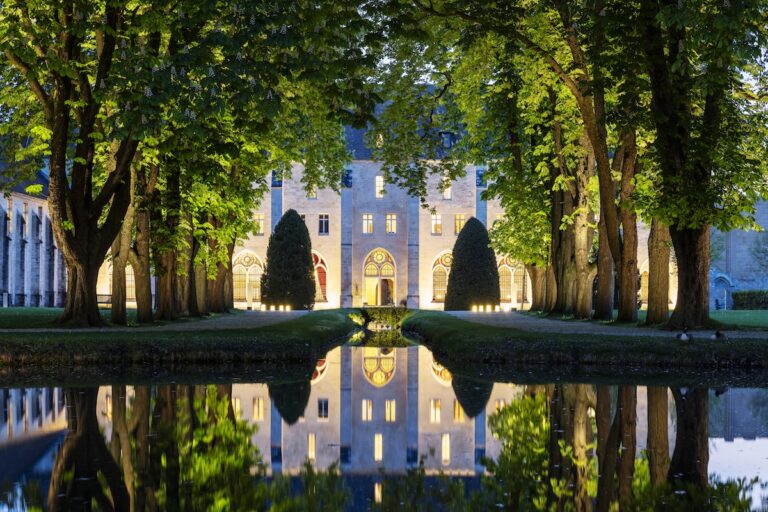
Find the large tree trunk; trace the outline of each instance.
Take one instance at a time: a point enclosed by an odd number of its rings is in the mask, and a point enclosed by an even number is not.
[[[177,320],[179,316],[178,312],[177,295],[177,280],[176,255],[174,251],[166,251],[155,258],[156,266],[158,270],[158,274],[156,278],[156,308],[157,318],[161,320]]]
[[[651,324],[663,324],[669,320],[669,275],[670,253],[670,237],[668,227],[657,219],[653,219],[648,243],[649,257],[648,300],[646,323]]]
[[[708,486],[708,464],[709,456],[708,433],[708,390],[704,388],[687,389],[683,388],[672,388],[677,416],[677,429],[675,446],[669,469],[668,480],[672,485],[676,482],[691,483],[703,490]]]
[[[594,307],[594,319],[608,321],[613,320],[613,309],[614,287],[615,281],[613,260],[607,240],[606,228],[604,219],[601,215],[598,225],[599,229],[599,241],[597,261],[597,292]]]
[[[662,485],[666,480],[669,464],[668,413],[668,392],[666,387],[647,386],[647,409],[648,425],[647,448],[651,485],[656,486]]]
[[[531,279],[531,311],[546,311],[546,289],[547,267],[544,267],[536,265],[526,265],[525,268]]]
[[[637,232],[637,217],[632,202],[632,196],[634,189],[634,177],[639,170],[639,164],[637,160],[637,150],[634,130],[623,132],[621,146],[614,158],[614,167],[620,172],[621,178],[619,193],[620,200],[619,215],[621,226],[621,251],[618,258],[614,257],[619,270],[619,297],[617,321],[624,322],[637,322],[638,301]]]
[[[706,326],[709,320],[709,278],[710,256],[710,230],[708,225],[697,229],[678,229],[670,226],[670,234],[678,266],[678,288],[675,308],[669,320],[669,326],[675,329],[701,327]]]
[[[67,289],[65,305],[63,314],[57,320],[62,323],[69,323],[79,326],[100,326],[104,324],[100,315],[97,297],[97,285],[100,263],[86,262],[84,266],[78,260],[65,258],[67,265]]]
[[[596,269],[589,261],[589,257],[592,250],[594,231],[592,227],[595,218],[590,210],[589,191],[589,182],[593,173],[594,163],[591,146],[587,136],[583,135],[580,142],[586,153],[579,161],[576,171],[575,179],[577,199],[576,207],[578,212],[573,224],[574,236],[574,257],[576,280],[575,315],[579,318],[589,319],[592,315],[592,307],[593,285]]]
[[[156,239],[160,236],[159,230],[154,233],[156,248],[154,260],[157,269],[156,286],[156,318],[164,320],[176,320],[179,316],[180,306],[178,302],[178,244],[175,242],[180,225],[181,195],[180,168],[178,162],[173,159],[168,159],[164,168],[167,175],[166,191],[161,195],[162,206],[153,210],[158,225],[163,224],[163,240]]]

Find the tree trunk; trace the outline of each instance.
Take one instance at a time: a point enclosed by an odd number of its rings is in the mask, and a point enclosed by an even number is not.
[[[199,251],[200,244],[193,235],[190,241],[190,257],[188,262],[186,274],[187,283],[187,308],[189,316],[197,317],[201,316],[197,291],[197,274],[196,270],[195,259]]]
[[[697,229],[678,229],[670,226],[670,234],[678,266],[678,288],[675,308],[669,320],[668,326],[674,329],[704,327],[709,323],[709,278],[710,256],[710,230],[708,225]]]
[[[151,219],[150,210],[159,173],[159,167],[155,164],[150,164],[148,174],[142,165],[136,166],[136,176],[137,194],[139,198],[136,208],[136,224],[135,243],[129,254],[129,260],[134,272],[137,313],[137,322],[142,323],[150,323],[154,322],[151,281]]]
[[[621,251],[618,262],[619,274],[619,297],[617,321],[622,322],[636,322],[638,307],[638,278],[637,255],[638,238],[637,231],[637,216],[632,203],[632,196],[634,189],[634,177],[639,172],[640,167],[637,157],[636,139],[634,130],[623,132],[621,148],[614,158],[614,166],[620,171],[621,179],[619,193],[620,202],[619,213],[619,218],[621,226]]]
[[[599,229],[599,241],[597,261],[597,292],[594,307],[594,319],[608,321],[613,320],[613,309],[614,287],[615,281],[613,260],[607,240],[606,228],[604,219],[601,215],[598,225]]]
[[[666,481],[669,464],[668,411],[668,391],[666,387],[647,386],[647,409],[648,425],[647,448],[651,485],[656,486],[662,485]]]
[[[547,268],[533,264],[524,266],[531,279],[531,311],[544,311],[546,302],[546,278]]]
[[[632,500],[633,495],[632,488],[632,483],[634,475],[634,466],[636,454],[637,393],[637,386],[619,386],[619,407],[617,413],[621,418],[621,446],[617,471],[618,481],[618,496],[621,510],[627,510]]]
[[[589,512],[592,508],[592,501],[588,493],[589,476],[587,471],[588,467],[587,453],[588,431],[592,431],[588,415],[588,389],[591,385],[583,384],[574,384],[575,396],[573,415],[573,456],[575,460],[575,480],[574,499],[577,512]]]
[[[708,486],[708,463],[709,457],[708,434],[708,390],[704,388],[687,389],[683,388],[672,388],[677,416],[677,429],[675,446],[669,469],[668,480],[672,485],[676,482],[691,483],[703,490]]]
[[[104,324],[100,315],[97,298],[97,283],[100,264],[86,263],[84,268],[79,262],[70,259],[67,263],[67,291],[64,312],[58,321],[62,323],[70,323],[77,326],[100,326]]]
[[[111,302],[110,320],[113,324],[122,325],[127,325],[126,298],[126,262],[121,258],[112,258]]]
[[[665,324],[669,319],[669,275],[670,253],[670,237],[668,227],[657,219],[653,219],[648,243],[649,251],[648,306],[646,324]]]
[[[158,274],[156,278],[156,315],[158,319],[165,320],[177,320],[179,316],[178,312],[177,295],[177,264],[175,251],[170,250],[162,253],[155,258]]]

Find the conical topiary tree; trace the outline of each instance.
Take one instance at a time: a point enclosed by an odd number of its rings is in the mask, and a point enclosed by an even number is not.
[[[469,310],[474,305],[498,305],[500,300],[499,277],[495,254],[490,245],[488,233],[484,225],[473,217],[468,220],[458,236],[452,252],[452,264],[449,276],[444,307],[445,310]]]
[[[289,305],[293,309],[310,309],[314,306],[315,292],[314,268],[309,233],[303,220],[295,210],[289,209],[281,218],[270,237],[267,253],[266,269],[262,277],[262,302],[268,305]]]

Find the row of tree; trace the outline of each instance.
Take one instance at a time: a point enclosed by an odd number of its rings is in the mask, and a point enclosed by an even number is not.
[[[0,26],[0,143],[10,184],[47,162],[50,176],[49,205],[55,239],[68,268],[68,294],[63,320],[88,325],[100,324],[96,293],[97,274],[108,253],[112,259],[115,321],[125,321],[125,265],[134,267],[140,322],[153,319],[149,274],[158,276],[156,315],[161,318],[225,309],[231,302],[233,245],[251,229],[251,211],[266,189],[269,172],[304,163],[304,185],[338,187],[346,154],[341,125],[365,123],[377,102],[386,101],[369,139],[389,178],[425,200],[430,175],[439,174],[445,186],[472,162],[487,163],[488,195],[499,198],[508,215],[495,231],[496,248],[524,262],[533,281],[534,308],[606,319],[612,317],[614,275],[618,275],[618,320],[637,319],[637,218],[650,224],[649,322],[667,321],[669,249],[673,247],[679,273],[673,325],[699,326],[708,321],[710,230],[755,227],[755,203],[765,190],[766,114],[765,101],[766,11],[761,0],[731,2],[518,0],[509,2],[372,0],[277,3],[225,0],[157,2],[12,0],[4,3]]]
[[[499,198],[507,216],[493,231],[497,249],[524,262],[533,282],[533,308],[609,320],[613,313],[614,283],[618,283],[618,321],[636,321],[638,296],[638,218],[651,225],[648,322],[661,323],[668,320],[670,246],[678,268],[678,293],[670,323],[674,326],[700,326],[708,321],[709,297],[710,229],[755,228],[755,204],[765,191],[766,162],[765,53],[768,29],[764,2],[676,1],[516,1],[497,3],[445,0],[389,3],[391,16],[398,22],[398,36],[388,39],[378,77],[389,101],[371,138],[390,178],[426,200],[428,177],[435,174],[447,184],[471,163],[487,164],[488,196]]]
[[[20,0],[3,3],[0,26],[0,113],[5,185],[25,179],[31,171],[47,163],[50,180],[48,202],[55,239],[67,265],[67,299],[62,320],[84,325],[101,325],[95,289],[99,270],[109,253],[113,270],[113,322],[125,323],[125,268],[129,263],[134,270],[139,321],[224,310],[232,303],[231,257],[235,242],[253,229],[252,212],[267,188],[270,171],[290,172],[293,162],[304,164],[303,177],[308,189],[316,185],[338,188],[347,157],[342,125],[364,122],[376,99],[364,85],[376,46],[375,21],[366,2],[241,2],[226,0],[128,3],[114,0],[49,2]],[[150,287],[150,275],[158,276],[154,305]]]

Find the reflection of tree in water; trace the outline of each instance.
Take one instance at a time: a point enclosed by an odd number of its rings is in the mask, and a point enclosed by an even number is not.
[[[66,396],[68,431],[62,446],[57,455],[52,474],[48,497],[48,507],[50,511],[65,510],[90,510],[93,502],[102,510],[129,510],[129,497],[121,471],[106,446],[97,422],[96,408],[98,388],[67,389]]]
[[[274,404],[281,416],[289,426],[295,424],[298,420],[303,415],[309,400],[311,389],[310,381],[300,381],[302,382],[283,383],[275,384],[271,383],[267,385],[270,398]]]
[[[483,411],[492,393],[494,383],[490,381],[477,380],[453,374],[451,384],[457,399],[467,415],[471,417],[475,417]]]
[[[485,510],[502,506],[508,510],[696,510],[749,510],[751,483],[710,481],[707,474],[707,389],[673,389],[678,425],[675,450],[671,457],[660,433],[667,431],[667,388],[649,388],[649,454],[635,458],[636,389],[628,385],[612,390],[578,383],[530,387],[521,398],[489,417],[490,428],[502,445],[498,459],[486,462],[489,475],[481,477],[481,488],[467,497],[462,481],[443,479],[427,485],[423,465],[402,477],[385,477],[381,510],[419,510],[438,506],[446,510]],[[348,498],[336,465],[327,471],[315,471],[309,465],[304,468],[299,488],[280,476],[267,483],[262,458],[251,440],[256,428],[236,419],[232,409],[231,386],[167,386],[135,388],[133,401],[128,405],[124,386],[113,386],[113,432],[109,449],[96,423],[96,389],[66,391],[70,430],[56,459],[49,492],[50,510],[89,509],[147,511],[162,510],[264,510],[268,505],[280,510],[340,510]],[[296,386],[279,385],[273,398],[304,395]],[[483,386],[460,380],[458,389],[480,391],[483,408],[487,400]]]

